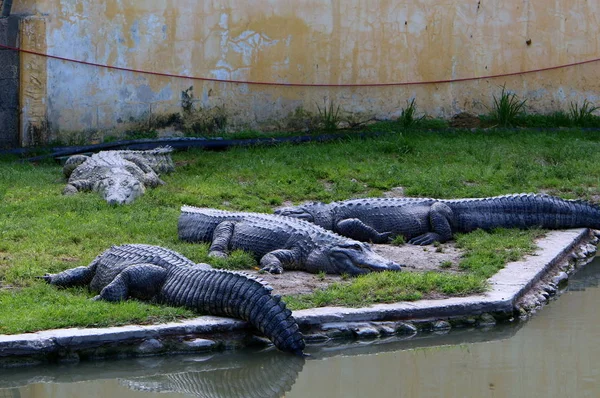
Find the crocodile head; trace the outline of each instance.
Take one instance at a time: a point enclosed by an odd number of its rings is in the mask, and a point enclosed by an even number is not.
[[[320,202],[311,202],[296,206],[285,207],[275,210],[274,213],[278,215],[296,218],[304,220],[318,225],[324,228],[331,230],[333,229],[333,216],[331,210],[331,205]]]
[[[144,193],[145,189],[143,184],[129,173],[115,172],[97,182],[97,189],[108,203],[112,205],[116,205],[129,204]]]
[[[401,265],[387,259],[374,252],[369,245],[361,242],[348,240],[347,242],[324,245],[320,246],[311,252],[306,261],[306,269],[310,272],[316,272],[323,271],[334,274],[343,274],[356,275],[379,271],[401,271]]]

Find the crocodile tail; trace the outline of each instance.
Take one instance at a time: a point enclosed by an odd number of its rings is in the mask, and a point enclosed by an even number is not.
[[[250,323],[271,340],[278,349],[298,355],[302,355],[305,344],[296,322],[291,313],[278,295],[271,295],[272,288],[258,279],[242,273],[218,270],[207,271],[187,268],[174,268],[169,271],[169,275],[162,291],[161,300],[167,304],[184,306],[205,313],[242,319]]]
[[[600,228],[600,208],[592,203],[580,200],[567,200],[547,195],[533,194],[518,194],[476,199],[443,200],[453,211],[457,229],[462,232],[468,232],[478,228],[489,229],[498,227],[513,228],[523,228],[538,227],[552,229],[577,228],[581,227]]]

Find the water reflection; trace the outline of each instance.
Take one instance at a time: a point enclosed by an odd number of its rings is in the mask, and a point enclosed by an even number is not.
[[[291,389],[304,365],[304,359],[289,355],[283,355],[279,352],[271,351],[270,353],[256,356],[239,356],[234,362],[228,361],[220,366],[212,363],[208,363],[200,369],[175,373],[161,374],[149,377],[143,377],[126,380],[120,380],[120,383],[134,390],[184,393],[195,397],[210,398],[278,398],[283,396]]]
[[[600,261],[595,261],[570,280],[569,290],[526,323],[510,324],[488,330],[458,330],[442,335],[421,335],[408,339],[400,337],[341,345],[329,344],[310,348],[311,357],[306,360],[283,354],[274,350],[233,352],[206,356],[184,356],[87,363],[76,365],[24,369],[2,370],[0,378],[0,398],[59,397],[182,397],[359,397],[375,395],[382,397],[499,397],[538,396],[591,397],[600,396],[600,349],[600,315],[596,309],[600,298]]]
[[[163,393],[181,393],[189,396],[207,398],[236,397],[278,398],[284,396],[292,387],[304,365],[305,359],[272,350],[256,352],[247,350],[239,353],[227,353],[202,356],[185,356],[86,363],[69,366],[60,366],[38,367],[27,369],[10,369],[4,370],[0,379],[0,398],[9,397],[28,397],[47,396],[47,387],[96,380],[116,380],[118,385],[136,391]],[[109,389],[118,396],[122,396],[123,392],[113,384]],[[14,387],[28,385],[35,387],[19,390]],[[105,396],[115,396],[113,393]]]

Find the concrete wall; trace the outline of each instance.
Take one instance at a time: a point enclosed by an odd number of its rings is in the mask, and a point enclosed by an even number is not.
[[[104,0],[27,0],[16,2],[12,10],[40,15],[29,37],[29,45],[37,45],[51,54],[115,66],[168,73],[226,79],[290,83],[359,84],[429,81],[501,74],[570,63],[600,57],[600,1],[573,0],[568,2],[541,0],[466,0],[377,1],[367,0],[280,0],[276,1],[210,0]],[[313,111],[327,97],[346,110],[384,118],[396,117],[409,99],[415,98],[420,109],[436,117],[450,117],[461,111],[484,113],[502,84],[528,100],[529,111],[546,112],[567,108],[570,102],[598,101],[600,70],[598,63],[520,76],[457,83],[383,87],[324,88],[264,86],[196,81],[115,71],[55,60],[44,60],[46,70],[25,84],[43,84],[45,93],[40,86],[23,92],[22,102],[30,102],[29,91],[46,97],[47,114],[35,110],[31,116],[38,124],[45,116],[53,130],[107,129],[154,114],[180,111],[181,92],[193,85],[198,105],[205,107],[224,106],[237,126],[261,126],[286,117],[298,107]],[[30,122],[25,111],[23,126]]]
[[[17,52],[0,48],[0,149],[14,147],[19,144],[18,136],[19,116],[19,55]],[[18,46],[18,18],[12,17],[10,18],[0,18],[0,44],[8,45],[13,47]],[[2,5],[0,1],[0,10]]]

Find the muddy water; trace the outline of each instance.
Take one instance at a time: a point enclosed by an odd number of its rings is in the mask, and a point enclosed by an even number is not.
[[[429,335],[410,340],[394,339],[342,346],[325,346],[311,349],[313,356],[305,360],[294,358],[274,352],[250,352],[101,362],[58,367],[54,366],[21,370],[1,370],[0,378],[0,398],[11,397],[141,397],[289,397],[524,397],[529,396],[600,397],[600,313],[597,308],[600,301],[600,261],[596,260],[573,278],[568,291],[528,322],[496,328],[489,331],[457,331],[442,335]]]

